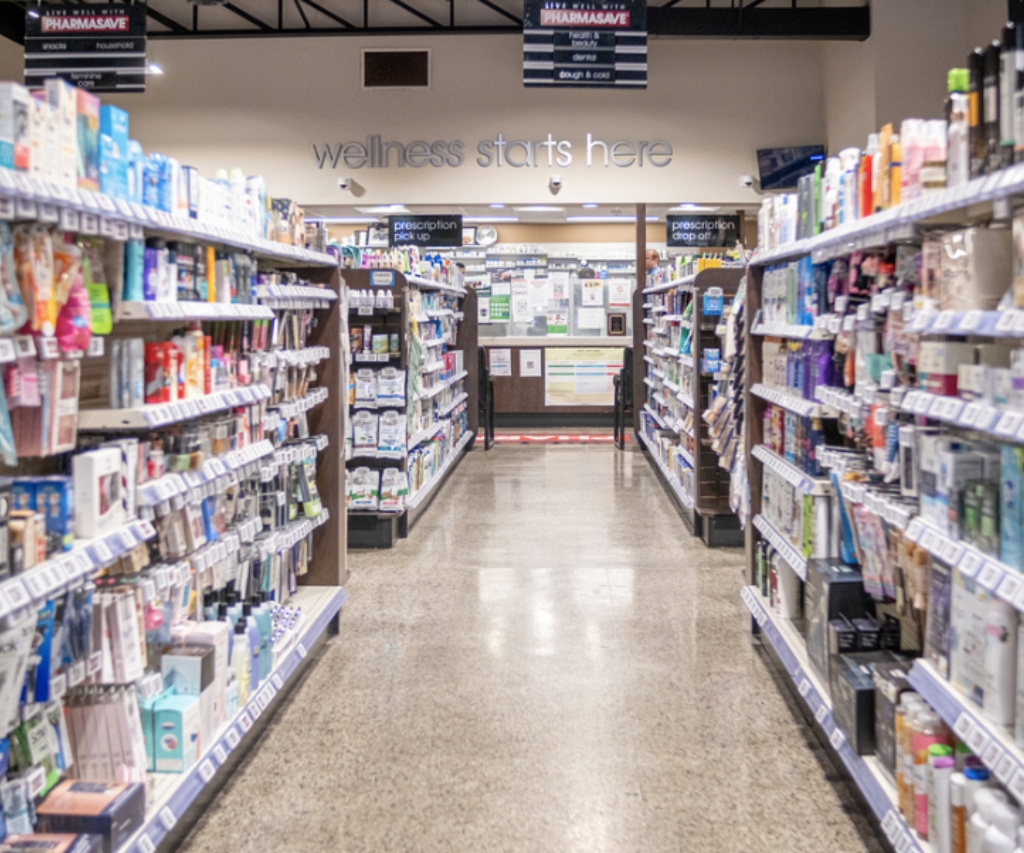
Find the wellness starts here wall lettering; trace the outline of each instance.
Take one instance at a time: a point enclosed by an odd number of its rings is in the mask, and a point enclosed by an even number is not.
[[[585,158],[586,167],[667,167],[673,160],[672,144],[664,140],[626,140],[604,141],[587,132],[585,144],[575,150],[571,139],[557,139],[549,132],[544,140],[507,139],[499,132],[494,138],[478,141],[474,152],[469,154],[479,168],[569,167],[576,157]],[[398,141],[384,141],[380,135],[371,134],[363,141],[311,144],[314,159],[319,169],[370,169],[442,167],[459,168],[467,162],[466,146],[462,140],[414,141],[406,143]]]

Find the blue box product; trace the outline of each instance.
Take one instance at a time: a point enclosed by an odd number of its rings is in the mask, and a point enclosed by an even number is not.
[[[1024,449],[1003,445],[1001,449],[1000,504],[999,512],[1000,524],[1000,561],[1020,572],[1024,568],[1024,490]]]
[[[12,483],[12,504],[11,511],[28,510],[36,511],[36,481],[31,478],[15,478]]]
[[[703,302],[702,313],[706,316],[718,316],[722,314],[724,303],[723,292],[721,288],[715,287],[710,287],[703,297]]]
[[[74,509],[74,486],[72,476],[56,475],[43,478],[36,483],[36,510],[44,514],[47,533],[59,538],[61,550],[67,551],[72,548],[74,541],[75,514]]]
[[[116,199],[129,200],[128,189],[128,130],[129,124],[127,111],[111,105],[101,105],[100,110],[100,190]]]
[[[140,718],[144,737],[147,761],[147,772],[155,772],[155,710],[158,702],[163,694],[156,696],[139,699]]]
[[[104,853],[119,849],[142,825],[145,815],[145,785],[140,783],[115,783],[85,780],[68,780],[58,785],[37,808],[38,821],[35,831],[45,833],[88,833],[102,835]]]
[[[154,752],[156,772],[183,772],[191,768],[197,761],[200,753],[200,700],[198,696],[165,695],[158,699],[154,712]]]

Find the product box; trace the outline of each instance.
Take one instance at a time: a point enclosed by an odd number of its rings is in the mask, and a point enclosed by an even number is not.
[[[874,651],[835,656],[831,662],[830,684],[834,720],[858,755],[874,754],[876,746],[875,725],[875,692],[874,669],[878,664],[894,662],[894,657],[890,652]]]
[[[129,121],[127,112],[112,105],[101,105],[100,110],[99,143],[99,167],[101,191],[115,198],[129,201],[128,176]]]
[[[145,816],[145,785],[138,783],[129,784],[84,780],[69,780],[58,785],[36,809],[38,818],[37,831],[45,833],[88,833],[102,836],[102,853],[109,853],[121,847],[142,824]]]
[[[807,580],[805,591],[806,613],[808,622],[807,639],[808,656],[814,669],[824,684],[829,684],[829,623],[844,616],[848,619],[859,618],[865,614],[863,581],[861,573],[837,560],[816,559],[808,561]]]
[[[31,150],[30,121],[31,100],[28,90],[22,85],[11,82],[0,83],[0,167],[22,171],[29,171],[31,167]]]
[[[984,472],[984,459],[978,454],[963,449],[943,451],[939,455],[939,475],[937,487],[937,500],[936,513],[941,522],[938,528],[954,539],[963,539],[963,494],[970,481],[981,479]]]
[[[1024,449],[1002,444],[1001,451],[999,520],[999,557],[1002,562],[1019,571],[1024,570]]]
[[[74,528],[75,514],[73,478],[65,475],[55,475],[39,479],[36,485],[36,509],[45,516],[45,524],[48,537],[55,542],[56,547],[48,550],[68,551],[72,548],[75,536]]]
[[[228,653],[230,637],[230,624],[219,621],[197,623],[187,623],[171,628],[171,639],[176,645],[197,646],[206,646],[214,651],[213,683],[207,692],[211,696],[210,719],[212,732],[216,732],[227,718],[226,709],[229,660]]]
[[[939,309],[960,311],[996,309],[1006,290],[1006,283],[1013,279],[1013,237],[1011,231],[1005,228],[974,227],[941,235],[941,258],[940,262],[941,292],[939,296]]]
[[[981,706],[983,701],[985,680],[986,621],[991,593],[975,580],[954,569],[952,573],[951,622],[954,629],[950,632],[949,654],[950,662],[949,681],[961,692]]]
[[[98,191],[100,187],[99,176],[99,143],[100,121],[100,102],[97,96],[81,88],[76,88],[77,136],[78,149],[77,180],[79,188]]]
[[[938,341],[930,340],[921,342],[918,365],[919,386],[923,389],[934,394],[946,396],[956,396],[960,365],[974,363],[974,345],[949,341]]]
[[[76,535],[81,538],[94,538],[106,535],[125,523],[126,515],[122,485],[122,454],[118,448],[106,447],[73,456],[74,500],[76,511]]]
[[[952,587],[952,569],[939,561],[933,561],[931,568],[931,585],[928,594],[924,656],[944,678],[949,678],[949,652],[951,632],[950,622]]]
[[[45,81],[45,90],[48,101],[55,114],[57,127],[58,151],[59,166],[58,171],[58,183],[68,189],[78,189],[78,128],[76,88],[60,78],[50,78]]]
[[[172,695],[165,694],[159,698],[154,709],[154,747],[156,772],[183,772],[191,768],[198,759],[201,750],[200,711],[200,701],[198,696]]]
[[[103,848],[103,839],[100,835],[92,834],[36,833],[23,835],[11,835],[0,841],[0,853],[99,853]]]
[[[61,162],[61,154],[59,116],[48,99],[45,90],[32,93],[33,102],[32,125],[33,151],[33,173],[35,173],[35,153],[41,150],[42,158],[41,168],[43,179],[60,186]],[[41,135],[37,145],[36,134],[41,126]]]
[[[156,753],[155,736],[155,710],[161,695],[149,697],[139,697],[138,701],[142,728],[144,737],[147,763],[147,772],[155,772],[155,757]]]
[[[876,753],[880,763],[892,782],[895,782],[896,736],[895,731],[896,708],[903,693],[912,689],[907,679],[909,668],[902,660],[876,663],[873,673],[875,686],[875,731]]]
[[[215,650],[209,646],[165,646],[161,654],[161,668],[164,684],[180,695],[199,696],[213,684],[215,668]]]

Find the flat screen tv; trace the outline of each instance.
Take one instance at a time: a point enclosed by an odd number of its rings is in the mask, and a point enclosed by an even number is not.
[[[760,149],[757,153],[760,176],[760,185],[762,190],[794,189],[802,176],[812,173],[817,163],[825,159],[825,147],[818,145]]]

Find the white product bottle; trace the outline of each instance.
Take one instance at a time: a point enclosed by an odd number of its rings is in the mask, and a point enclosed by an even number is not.
[[[992,817],[995,809],[1000,805],[1006,805],[1007,795],[998,789],[982,788],[975,793],[973,806],[974,810],[967,829],[967,853],[985,853],[984,842],[986,833],[992,823]]]
[[[1017,663],[1017,649],[1018,617],[1016,609],[1010,604],[996,597],[992,597],[988,605],[985,628],[986,643],[984,656],[985,670],[985,683],[983,697],[983,711],[992,722],[1002,726],[1008,726],[1014,724],[1016,695],[1015,686]]]
[[[1000,803],[991,808],[991,822],[985,833],[984,840],[984,853],[1012,853],[1020,824],[1020,815],[1017,809],[1007,803]]]
[[[932,760],[929,775],[929,840],[935,853],[951,853],[951,831],[952,825],[950,801],[950,780],[956,763],[952,757],[942,756]]]
[[[970,178],[969,114],[969,105],[968,96],[960,93],[953,93],[951,97],[951,112],[948,130],[947,153],[947,185],[951,187],[966,183]]]
[[[236,682],[238,686],[238,699],[239,707],[243,707],[248,702],[250,686],[250,672],[252,656],[250,651],[247,627],[245,619],[239,619],[236,623],[231,655],[231,667],[235,674]]]
[[[841,165],[838,157],[830,157],[826,162],[825,174],[823,179],[822,202],[823,206],[822,215],[823,230],[829,230],[835,228],[838,224],[838,214],[839,186],[841,178]]]

